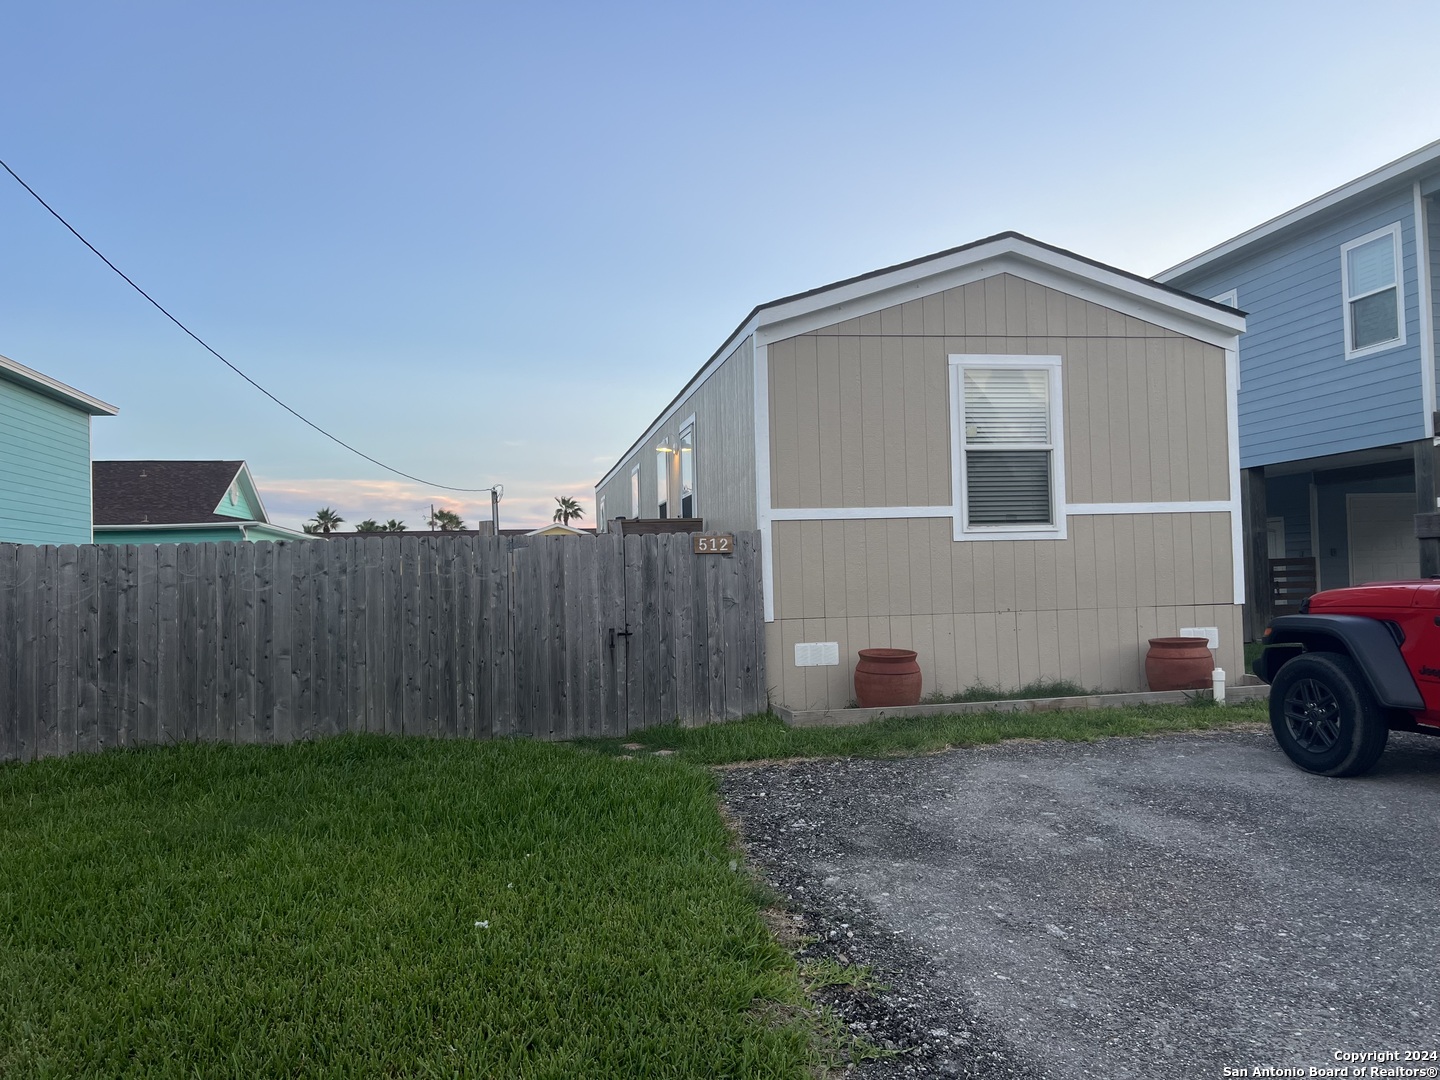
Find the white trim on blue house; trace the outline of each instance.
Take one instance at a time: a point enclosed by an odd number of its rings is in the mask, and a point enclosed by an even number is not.
[[[1422,400],[1423,420],[1427,437],[1433,438],[1436,434],[1434,419],[1436,408],[1436,360],[1433,309],[1433,286],[1430,250],[1428,205],[1418,180],[1412,185],[1413,201],[1413,218],[1416,241],[1417,289],[1419,320]]]
[[[1330,191],[1155,275],[1157,281],[1168,282],[1208,265],[1307,218],[1404,176],[1409,173],[1419,171],[1440,162],[1440,139],[1409,154]]]

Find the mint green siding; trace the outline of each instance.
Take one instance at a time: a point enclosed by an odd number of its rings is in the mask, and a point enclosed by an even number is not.
[[[214,513],[249,521],[258,520],[260,516],[257,509],[248,498],[243,486],[238,482],[233,485],[236,498],[235,504],[231,505],[228,491],[214,509]]]
[[[240,526],[218,524],[211,528],[196,529],[192,528],[180,529],[127,529],[121,528],[96,530],[94,540],[97,544],[141,544],[168,543],[239,542],[245,539]]]
[[[0,377],[0,542],[47,544],[88,544],[92,538],[90,439],[90,416],[85,412]]]

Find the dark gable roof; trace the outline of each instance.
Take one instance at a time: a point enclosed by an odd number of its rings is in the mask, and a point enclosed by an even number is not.
[[[242,461],[127,461],[93,461],[92,466],[92,491],[94,522],[95,526],[110,525],[224,523],[240,520],[214,513],[243,465]]]

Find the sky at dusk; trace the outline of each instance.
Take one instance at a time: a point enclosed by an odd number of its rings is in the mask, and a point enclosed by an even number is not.
[[[594,485],[755,304],[1010,229],[1144,275],[1155,272],[1440,136],[1430,60],[1440,33],[1440,4],[1288,4],[700,4],[252,3],[8,3],[0,13],[0,158],[155,299],[260,384],[341,439],[425,482],[401,479],[327,441],[240,380],[135,293],[6,175],[0,172],[0,353],[119,407],[119,415],[93,421],[94,457],[247,459],[274,520],[294,528],[325,504],[349,520],[399,518],[418,528],[432,504],[457,510],[469,525],[489,514],[489,494],[443,491],[504,485],[503,527],[548,521],[557,495],[578,497],[592,525]]]

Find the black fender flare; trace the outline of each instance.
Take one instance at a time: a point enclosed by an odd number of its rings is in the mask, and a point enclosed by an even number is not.
[[[1386,707],[1417,711],[1425,709],[1423,698],[1401,654],[1399,645],[1384,622],[1369,617],[1337,614],[1333,615],[1286,615],[1274,619],[1265,639],[1266,648],[1251,669],[1265,682],[1270,684],[1283,664],[1301,651],[1344,651],[1352,657],[1378,702]],[[1292,646],[1278,650],[1272,646]]]

